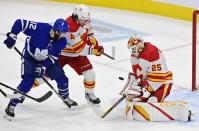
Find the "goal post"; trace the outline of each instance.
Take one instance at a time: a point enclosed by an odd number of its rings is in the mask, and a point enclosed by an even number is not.
[[[195,67],[199,66],[197,64],[197,55],[199,56],[198,52],[197,51],[197,15],[199,15],[199,10],[195,10],[193,13],[192,29],[192,91],[198,90],[197,89],[196,85],[197,73],[197,68]]]

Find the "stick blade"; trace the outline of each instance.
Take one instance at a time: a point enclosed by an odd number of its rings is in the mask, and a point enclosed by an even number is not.
[[[48,91],[46,94],[39,98],[34,99],[38,102],[42,102],[49,98],[52,94],[52,91]]]

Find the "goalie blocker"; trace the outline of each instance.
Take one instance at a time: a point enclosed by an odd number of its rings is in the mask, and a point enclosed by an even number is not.
[[[143,102],[135,102],[127,100],[126,101],[126,116],[128,120],[133,121],[131,120],[148,121],[168,121],[172,120],[187,121],[194,120],[196,116],[196,114],[191,112],[190,109],[189,104],[185,102],[176,101],[164,102],[157,103]]]

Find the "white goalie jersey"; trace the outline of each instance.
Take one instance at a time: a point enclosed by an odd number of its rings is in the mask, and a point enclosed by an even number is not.
[[[172,72],[168,70],[166,65],[166,61],[161,51],[156,47],[148,42],[145,42],[145,47],[139,58],[137,58],[133,56],[131,58],[132,69],[136,79],[145,80],[147,80],[152,90],[155,91],[163,84],[169,83],[173,83]]]

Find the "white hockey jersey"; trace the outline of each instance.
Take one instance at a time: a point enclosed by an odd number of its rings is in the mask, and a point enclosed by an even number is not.
[[[66,37],[67,41],[67,44],[64,50],[63,49],[61,55],[66,56],[72,57],[83,56],[89,55],[89,45],[87,45],[87,40],[92,38],[95,37],[93,31],[90,20],[86,25],[85,24],[82,28],[75,20],[73,20],[72,16],[70,16],[65,20],[68,22],[69,26],[69,32],[68,32]]]
[[[166,61],[161,51],[155,46],[148,42],[145,42],[145,47],[138,59],[137,57],[131,56],[131,62],[134,75],[135,73],[135,77],[136,79],[147,80],[149,84],[149,85],[152,89],[152,91],[156,91],[162,84],[169,83],[173,83],[172,72],[167,70]]]

